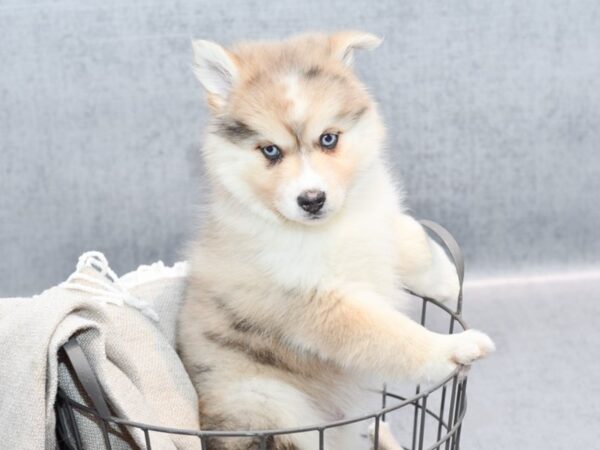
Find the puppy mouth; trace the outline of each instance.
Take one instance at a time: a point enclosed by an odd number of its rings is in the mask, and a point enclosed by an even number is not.
[[[310,213],[306,214],[306,218],[307,217],[309,221],[318,221],[322,220],[328,216],[328,215],[325,211],[325,214],[323,211],[319,211],[315,213]]]
[[[333,215],[333,211],[328,210],[326,211],[319,211],[315,213],[307,213],[301,218],[300,222],[310,226],[311,225],[318,225],[325,222]]]
[[[338,208],[326,207],[314,212],[306,211],[299,208],[292,209],[290,210],[274,202],[271,206],[272,211],[285,223],[294,223],[309,226],[318,226],[323,223],[327,222],[330,218],[336,214]]]
[[[278,215],[287,222],[296,223],[305,225],[310,226],[316,226],[324,222],[329,218],[331,214],[325,210],[325,212],[321,211],[314,213],[306,213],[302,215],[295,217],[291,217],[277,210]]]

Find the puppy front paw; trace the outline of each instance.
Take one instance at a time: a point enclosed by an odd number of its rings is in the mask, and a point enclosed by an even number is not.
[[[466,330],[464,332],[448,336],[452,339],[451,347],[450,358],[454,363],[462,365],[470,365],[475,361],[486,356],[495,350],[495,346],[492,340],[486,334],[476,330]]]
[[[447,304],[452,308],[456,305],[460,291],[460,283],[457,271],[455,266],[448,257],[443,249],[436,242],[431,242],[431,264],[424,270],[412,274],[405,279],[406,284],[408,288],[420,296],[434,299]]]
[[[447,304],[453,307],[456,305],[460,291],[460,281],[455,266],[447,259],[445,258],[437,263],[437,269],[432,276],[431,287],[431,298]]]
[[[426,366],[422,374],[422,380],[428,383],[433,383],[438,382],[446,378],[459,366],[470,366],[473,362],[486,356],[495,350],[495,346],[493,342],[486,334],[476,330],[468,330],[452,335],[440,336],[433,352],[431,361]]]

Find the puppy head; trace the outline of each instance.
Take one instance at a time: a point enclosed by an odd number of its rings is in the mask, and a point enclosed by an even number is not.
[[[207,170],[212,179],[244,205],[261,215],[276,220],[286,220],[307,224],[319,224],[344,207],[347,195],[362,170],[374,160],[383,139],[384,130],[375,105],[350,68],[353,50],[375,48],[382,40],[370,34],[358,32],[344,32],[331,35],[309,34],[281,42],[259,42],[242,44],[229,50],[209,41],[194,41],[195,72],[205,89],[212,116],[204,152]]]

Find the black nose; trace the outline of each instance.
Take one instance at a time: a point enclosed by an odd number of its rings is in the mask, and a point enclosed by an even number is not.
[[[312,214],[316,214],[323,206],[325,202],[326,198],[325,192],[316,190],[307,190],[297,197],[297,202],[300,207],[306,211]]]

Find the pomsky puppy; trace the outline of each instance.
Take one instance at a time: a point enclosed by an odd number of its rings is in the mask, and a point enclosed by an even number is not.
[[[198,238],[190,246],[189,259],[191,266],[188,290],[180,316],[178,350],[199,394],[201,429],[248,430],[285,428],[312,425],[347,417],[358,403],[361,381],[368,376],[422,383],[440,381],[461,364],[467,365],[493,351],[493,343],[485,334],[472,330],[447,336],[428,331],[395,308],[407,288],[421,295],[445,301],[456,299],[459,289],[457,274],[444,252],[404,210],[402,195],[390,177],[389,162],[383,150],[385,130],[376,105],[350,67],[354,50],[377,48],[381,39],[363,32],[341,32],[332,34],[306,34],[278,42],[249,42],[227,49],[208,41],[193,41],[196,74],[206,91],[211,118],[202,150],[210,189],[208,207]],[[303,450],[319,448],[315,432],[269,438],[268,449]],[[364,445],[350,426],[325,432],[325,449],[348,450]],[[259,449],[258,441],[251,438],[211,438],[207,449]]]

